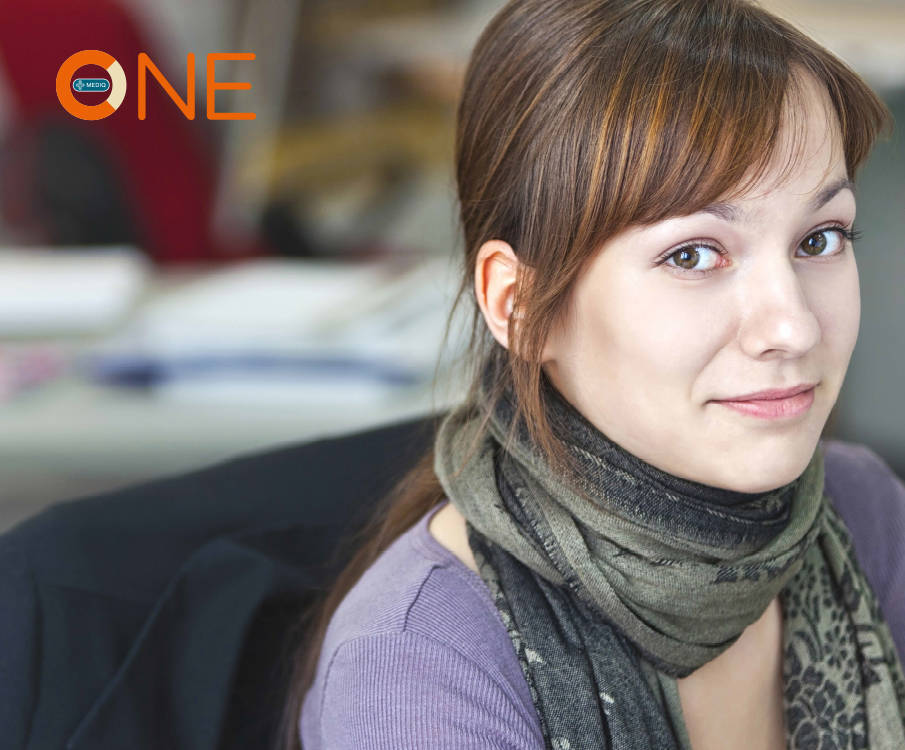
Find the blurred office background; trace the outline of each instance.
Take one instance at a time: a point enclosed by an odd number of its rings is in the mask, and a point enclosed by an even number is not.
[[[75,4],[61,0],[4,1],[0,28],[0,531],[53,501],[200,466],[240,453],[364,428],[444,408],[460,397],[462,384],[453,366],[464,342],[463,318],[455,318],[447,348],[440,343],[461,265],[451,158],[455,107],[465,61],[477,35],[502,2],[491,0],[211,0],[203,2],[104,0]],[[858,224],[865,234],[857,249],[864,307],[859,342],[828,435],[868,443],[905,477],[905,298],[905,5],[899,0],[764,1],[849,60],[887,100],[899,122],[893,139],[879,145],[860,179]],[[51,86],[61,61],[80,49],[102,49],[120,60],[127,76],[127,99],[114,115],[94,123],[64,113]],[[147,52],[182,97],[186,93],[186,53],[195,54],[196,118],[188,121],[152,77],[148,80],[146,121],[137,120],[136,52]],[[250,82],[252,89],[217,92],[219,112],[256,112],[255,120],[209,120],[206,116],[205,57],[217,52],[253,52],[256,59],[217,62],[216,80]],[[83,103],[99,102],[102,95],[83,93]]]

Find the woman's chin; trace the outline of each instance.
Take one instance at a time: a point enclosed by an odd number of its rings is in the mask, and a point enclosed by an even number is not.
[[[776,450],[750,454],[742,459],[734,467],[724,463],[727,479],[726,488],[739,492],[752,493],[768,492],[794,481],[805,471],[814,453],[816,442],[798,441],[798,445],[787,445]]]

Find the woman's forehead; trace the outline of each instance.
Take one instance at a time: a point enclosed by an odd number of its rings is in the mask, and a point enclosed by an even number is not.
[[[754,163],[740,183],[702,211],[715,207],[711,212],[728,219],[737,218],[737,213],[723,206],[757,199],[774,192],[793,186],[796,190],[811,194],[816,202],[821,202],[819,196],[828,191],[834,195],[845,187],[852,187],[846,162],[843,137],[835,110],[824,87],[812,81],[799,93],[793,93],[788,100],[776,136],[770,144],[770,152],[766,161]]]

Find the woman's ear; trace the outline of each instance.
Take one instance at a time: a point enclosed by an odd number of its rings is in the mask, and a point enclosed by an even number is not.
[[[504,348],[509,348],[509,335],[508,330],[510,317],[519,318],[519,312],[513,313],[514,298],[517,278],[520,268],[520,263],[511,246],[504,241],[495,239],[485,242],[479,249],[476,260],[474,277],[476,299],[491,333]]]

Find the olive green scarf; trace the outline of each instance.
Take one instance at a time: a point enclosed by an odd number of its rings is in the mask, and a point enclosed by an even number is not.
[[[574,486],[552,472],[520,423],[513,442],[504,448],[515,410],[511,389],[496,402],[486,430],[480,430],[481,415],[491,409],[487,395],[493,375],[487,370],[479,404],[462,404],[445,418],[435,440],[435,471],[451,502],[465,516],[469,544],[508,631],[532,693],[548,748],[660,750],[687,745],[677,700],[670,700],[644,676],[654,673],[675,699],[674,678],[685,676],[725,651],[778,594],[783,611],[784,695],[789,748],[905,749],[905,682],[892,640],[870,587],[856,561],[848,532],[824,492],[823,450],[819,445],[803,473],[789,484],[766,493],[739,493],[686,480],[657,469],[612,442],[570,405],[544,376],[542,392],[553,432],[582,466]],[[475,439],[477,447],[467,465],[463,462]]]

